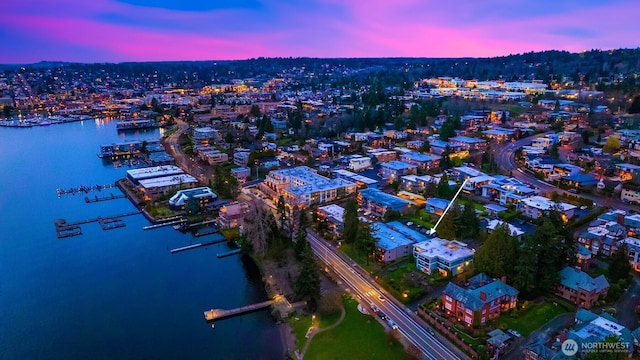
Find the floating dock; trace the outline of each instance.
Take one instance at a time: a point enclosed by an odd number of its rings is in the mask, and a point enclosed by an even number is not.
[[[216,223],[216,219],[209,219],[211,220],[207,220],[195,223],[189,224],[182,224],[179,229],[181,231],[185,232],[196,227],[201,226],[212,224]]]
[[[215,256],[217,256],[217,258],[221,258],[230,256],[238,254],[241,252],[241,249],[236,249],[231,251],[223,253],[219,253]]]
[[[220,229],[216,227],[213,227],[209,226],[211,227],[206,227],[197,231],[196,232],[194,235],[196,237],[200,237],[213,234],[220,232]]]
[[[273,300],[269,300],[263,302],[234,309],[229,310],[219,309],[212,309],[204,312],[205,320],[209,322],[226,318],[263,309],[272,305],[274,302]]]
[[[115,195],[112,193],[108,196],[100,197],[96,196],[92,198],[86,197],[84,199],[86,203],[91,203],[119,199],[125,198],[127,196],[120,194],[122,195]]]
[[[82,231],[80,225],[94,222],[98,222],[104,231],[126,226],[125,225],[121,218],[124,217],[137,215],[141,213],[141,211],[136,212],[128,213],[118,215],[103,217],[99,217],[91,219],[74,222],[68,222],[64,219],[58,219],[54,220],[54,225],[56,229],[57,238],[63,238],[81,235]]]

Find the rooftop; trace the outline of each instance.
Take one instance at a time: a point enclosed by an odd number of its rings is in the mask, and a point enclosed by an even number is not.
[[[157,177],[161,177],[171,175],[176,175],[184,173],[182,169],[176,166],[172,165],[166,165],[162,166],[150,167],[135,169],[127,170],[127,175],[131,178],[138,180],[147,179]]]
[[[372,229],[374,233],[374,237],[378,239],[377,244],[380,248],[387,250],[391,250],[401,246],[407,246],[415,242],[415,241],[407,237],[398,231],[395,230],[387,224],[377,222],[372,225]]]
[[[392,209],[399,209],[404,207],[408,205],[415,205],[415,203],[411,201],[392,195],[386,193],[377,189],[369,188],[358,191],[362,196],[368,200],[389,208]]]
[[[595,279],[590,277],[588,274],[578,269],[567,266],[560,272],[561,280],[561,284],[566,287],[576,290],[582,289],[588,291],[594,291],[598,293],[610,286],[604,275],[601,275]]]
[[[463,258],[473,256],[474,251],[468,248],[466,244],[455,240],[451,241],[435,237],[418,243],[414,245],[414,253],[424,257],[433,258],[437,257],[451,262]]]
[[[380,164],[381,167],[389,168],[395,170],[403,170],[414,169],[418,168],[415,165],[409,164],[405,162],[399,161],[391,161],[389,162],[385,162]]]

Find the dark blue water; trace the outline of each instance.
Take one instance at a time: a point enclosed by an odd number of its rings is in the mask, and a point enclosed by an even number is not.
[[[0,359],[279,359],[283,353],[278,331],[268,312],[263,311],[218,322],[213,330],[204,320],[203,311],[213,308],[231,308],[265,300],[266,295],[255,266],[238,255],[217,260],[215,254],[228,250],[226,243],[170,255],[169,249],[186,245],[195,240],[170,228],[142,231],[149,222],[141,215],[124,218],[126,227],[104,232],[96,222],[82,225],[83,235],[62,239],[56,238],[53,222],[57,217],[72,221],[136,211],[127,199],[86,204],[83,195],[57,197],[56,189],[110,183],[124,177],[127,167],[116,168],[105,164],[96,156],[100,145],[130,139],[157,138],[159,132],[119,135],[113,123],[86,121],[74,123],[26,129],[0,128]],[[106,195],[119,190],[113,189],[89,195]]]

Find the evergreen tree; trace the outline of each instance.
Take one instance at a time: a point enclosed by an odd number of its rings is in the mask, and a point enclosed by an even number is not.
[[[438,185],[439,184],[434,181],[428,181],[423,192],[423,196],[426,198],[437,197],[438,195]]]
[[[474,206],[472,202],[468,201],[465,205],[462,212],[463,225],[463,235],[467,237],[474,237],[478,235],[480,228],[480,219],[479,219]]]
[[[366,262],[368,266],[369,259],[374,253],[376,249],[377,241],[372,232],[371,225],[367,222],[359,222],[359,226],[357,236],[357,242],[356,244],[360,251],[366,254]]]
[[[513,270],[518,260],[518,253],[519,245],[517,240],[509,234],[509,229],[507,224],[503,224],[495,229],[488,237],[482,246],[479,247],[474,256],[474,267],[476,271],[485,273],[492,277],[500,277],[513,274]]]
[[[627,284],[631,279],[631,272],[633,269],[628,259],[628,247],[626,243],[622,243],[615,252],[611,255],[610,260],[609,270],[610,280],[612,283],[616,283],[620,280],[624,280]]]
[[[294,247],[296,258],[301,259],[303,253],[309,246],[307,239],[307,228],[309,221],[305,210],[304,209],[300,211],[299,215],[297,232],[296,233]]]
[[[445,239],[452,240],[456,239],[456,227],[454,222],[454,218],[449,211],[442,220],[438,226],[436,230],[438,237]]]
[[[424,140],[423,144],[420,148],[420,152],[426,153],[424,152],[430,152],[431,150],[431,146],[429,141],[428,140]]]
[[[358,223],[359,223],[357,211],[358,209],[358,205],[357,201],[353,199],[349,199],[346,203],[343,218],[343,237],[345,242],[350,243],[354,243],[357,238],[358,230]]]
[[[299,274],[295,281],[294,290],[298,298],[306,302],[308,308],[312,311],[316,310],[320,296],[320,280],[318,266],[314,258],[311,248],[307,247],[303,252],[299,265]]]
[[[445,170],[449,169],[454,166],[450,157],[453,151],[452,150],[449,145],[447,145],[441,155],[439,166],[441,170]]]
[[[449,200],[453,197],[454,194],[452,190],[449,185],[448,176],[444,173],[443,173],[438,184],[437,189],[438,193],[438,197]]]

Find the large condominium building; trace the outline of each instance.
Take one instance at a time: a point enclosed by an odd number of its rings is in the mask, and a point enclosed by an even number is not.
[[[455,240],[451,241],[435,237],[413,245],[413,254],[416,260],[416,268],[428,274],[431,274],[438,270],[443,276],[456,275],[467,269],[473,261],[474,250],[468,248],[466,244]]]
[[[268,173],[263,184],[272,191],[276,197],[283,196],[285,203],[291,206],[305,207],[316,204],[324,204],[356,192],[356,184],[342,179],[330,179],[320,175],[314,170],[305,166],[301,166],[289,169],[275,170]]]

